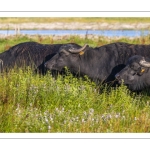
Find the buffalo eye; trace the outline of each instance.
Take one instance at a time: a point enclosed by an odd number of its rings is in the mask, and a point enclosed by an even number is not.
[[[137,72],[136,71],[132,69],[130,72],[130,74],[134,75],[133,76],[137,74]]]

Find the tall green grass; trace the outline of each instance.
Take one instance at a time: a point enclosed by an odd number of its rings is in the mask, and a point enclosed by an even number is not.
[[[46,76],[41,76],[32,72],[30,68],[26,70],[21,69],[17,70],[14,69],[7,73],[2,73],[0,76],[0,133],[18,133],[22,132],[39,133],[54,133],[59,132],[64,133],[68,132],[70,133],[74,132],[81,133],[106,133],[117,132],[121,133],[128,132],[150,132],[150,104],[149,91],[146,90],[139,94],[130,92],[125,86],[121,85],[120,87],[112,88],[106,85],[97,85],[89,80],[88,77],[80,78],[75,77],[68,71],[66,76],[59,75],[57,78],[53,78],[50,72]],[[72,36],[67,39],[53,40],[49,37],[42,37],[42,40],[37,37],[31,38],[24,36],[18,36],[12,38],[0,39],[1,43],[0,52],[5,51],[8,46],[12,46],[21,42],[30,41],[36,41],[42,43],[61,43],[74,42],[82,45],[82,44],[86,42],[91,46],[98,46],[109,43],[119,41],[138,44],[149,44],[149,37],[144,37],[132,39],[123,38],[121,39],[109,39],[104,37],[100,37],[96,40],[90,39],[83,39],[77,36]]]
[[[115,89],[109,89],[106,85],[101,93],[100,88],[92,82],[86,77],[84,79],[78,78],[73,77],[68,71],[68,75],[64,76],[60,76],[56,79],[53,78],[50,73],[45,76],[41,76],[33,74],[31,70],[24,71],[20,70],[12,70],[7,74],[0,76],[0,123],[0,132],[16,132],[14,133],[23,132],[41,132],[43,133],[52,132],[99,132],[149,132],[150,130],[150,111],[149,98],[145,100],[144,96],[134,94],[127,90],[125,86],[122,86]]]

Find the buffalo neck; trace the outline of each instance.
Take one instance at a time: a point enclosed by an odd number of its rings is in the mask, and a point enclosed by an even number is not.
[[[104,55],[105,54],[101,53],[96,49],[90,49],[86,51],[85,52],[83,55],[79,56],[79,64],[80,74],[82,75],[86,75],[90,78],[94,80],[99,80],[101,81],[105,79],[107,75],[106,71],[105,70],[107,70],[107,66],[104,70],[104,68],[102,68],[106,66],[106,63],[104,59],[103,60]]]

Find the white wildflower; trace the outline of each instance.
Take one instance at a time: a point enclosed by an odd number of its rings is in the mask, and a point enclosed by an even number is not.
[[[45,116],[45,122],[48,123],[48,120]]]
[[[134,119],[135,121],[139,119],[137,118],[136,116]]]
[[[48,127],[48,130],[52,129],[51,128],[50,124]]]
[[[50,118],[50,121],[54,121],[53,120],[52,116],[48,117]]]
[[[82,119],[82,123],[85,123],[85,121],[86,120]]]
[[[111,119],[112,117],[111,113],[110,115],[109,113],[107,116],[107,119]]]
[[[115,118],[119,118],[120,117],[120,113],[118,114],[117,115],[116,113]]]
[[[94,112],[94,109],[92,108],[89,109],[89,113],[91,116]]]
[[[125,116],[122,116],[122,119],[125,119]]]
[[[64,112],[64,108],[62,108],[62,112]]]
[[[84,111],[83,114],[86,115],[87,115],[86,111]]]

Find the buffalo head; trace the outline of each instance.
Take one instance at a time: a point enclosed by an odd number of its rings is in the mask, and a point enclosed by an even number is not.
[[[150,65],[150,59],[142,57],[143,56],[137,55],[133,55],[135,56],[130,57],[127,63],[125,68],[123,69],[118,73],[115,76],[119,83],[123,83],[123,84],[127,85],[128,88],[133,91],[138,91],[143,89],[149,86],[150,86],[150,69],[149,71]]]
[[[79,63],[79,56],[84,54],[85,49],[89,46],[87,45],[82,46],[84,47],[79,47],[69,44],[71,45],[67,45],[61,46],[57,54],[48,61],[45,63],[45,67],[50,70],[54,70],[61,71],[65,68],[63,67],[67,67],[71,70],[77,70],[77,69],[79,66],[78,61]]]

